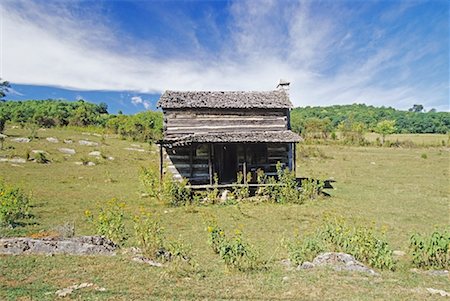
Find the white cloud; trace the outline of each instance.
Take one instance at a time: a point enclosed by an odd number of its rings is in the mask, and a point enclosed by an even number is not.
[[[366,50],[355,47],[357,36],[344,23],[351,13],[331,7],[328,14],[314,12],[309,1],[302,3],[266,1],[264,5],[260,3],[240,1],[233,4],[230,10],[232,14],[231,38],[221,52],[215,55],[214,61],[199,57],[193,57],[189,59],[156,57],[149,54],[143,55],[130,44],[128,51],[119,51],[117,46],[124,42],[115,31],[113,24],[97,15],[80,20],[64,5],[71,2],[58,2],[49,8],[40,6],[32,2],[4,2],[0,3],[2,11],[2,46],[3,58],[1,62],[4,77],[13,83],[43,85],[48,85],[81,90],[124,90],[142,93],[160,93],[167,89],[178,90],[269,90],[274,88],[281,77],[291,80],[291,98],[295,105],[322,105],[361,102],[377,105],[395,106],[404,109],[419,101],[430,107],[447,110],[448,85],[439,85],[427,87],[412,82],[407,67],[427,51],[427,45],[410,50],[407,38],[375,47],[382,35],[378,29],[374,29],[374,38]],[[142,105],[148,109],[151,103],[135,95],[130,101],[135,105]],[[390,68],[397,70],[392,78],[379,77]],[[348,58],[344,63],[336,63],[337,55]],[[202,47],[197,42],[195,48]]]
[[[138,105],[142,105],[146,108],[144,109],[150,109],[151,105],[151,103],[149,101],[141,99],[143,98],[139,96],[134,96],[132,97],[131,98],[131,103],[136,106]]]

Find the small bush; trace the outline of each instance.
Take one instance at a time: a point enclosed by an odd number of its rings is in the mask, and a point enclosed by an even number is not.
[[[426,153],[422,153],[421,156],[422,159],[427,159],[427,154]]]
[[[441,269],[450,269],[450,231],[435,231],[428,237],[416,233],[410,237],[410,247],[413,258],[413,264],[417,267],[425,267]]]
[[[230,268],[242,271],[252,270],[258,268],[258,256],[254,248],[243,239],[242,234],[239,230],[236,230],[234,236],[230,238],[226,237],[225,232],[219,227],[215,221],[210,221],[207,230],[209,234],[209,243],[215,253],[219,255],[226,265]]]
[[[157,169],[152,167],[146,168],[142,167],[140,171],[139,178],[141,183],[144,187],[146,193],[147,193],[152,197],[159,197],[160,191],[160,185],[159,173]]]
[[[325,251],[325,247],[323,241],[316,235],[306,236],[303,240],[299,236],[292,241],[287,244],[287,248],[289,256],[289,258],[293,263],[297,265],[301,264],[306,261],[311,261],[321,252]]]
[[[322,227],[313,235],[308,236],[302,239],[299,237],[287,244],[287,248],[289,257],[294,263],[299,264],[305,261],[310,261],[320,253],[326,250],[344,252],[352,255],[358,260],[362,261],[375,268],[394,270],[395,264],[391,249],[385,239],[379,238],[373,227],[349,226],[342,218],[333,220],[327,219]]]
[[[357,259],[366,263],[375,268],[394,270],[395,265],[392,250],[386,241],[378,236],[373,227],[350,226],[342,219],[336,219],[334,220],[326,220],[324,227],[321,230],[321,235],[324,241],[325,242],[332,245],[336,250],[351,254]]]
[[[192,203],[193,199],[191,190],[188,185],[189,185],[187,179],[184,179],[180,182],[172,179],[171,175],[167,175],[164,179],[163,186],[163,197],[164,201],[174,207],[188,205]]]
[[[149,258],[156,258],[160,254],[165,252],[161,252],[164,248],[164,238],[163,229],[160,223],[160,219],[156,217],[150,213],[143,213],[140,215],[136,215],[134,218],[134,222],[135,238],[144,255]]]
[[[124,221],[125,211],[124,212],[125,204],[126,203],[120,202],[116,199],[111,199],[103,204],[100,208],[97,216],[93,214],[88,210],[85,211],[85,215],[88,219],[94,226],[98,235],[101,235],[106,237],[118,245],[123,245],[123,244],[127,238]]]
[[[244,183],[244,175],[242,172],[238,172],[237,175],[237,180],[234,187],[233,188],[233,196],[238,200],[243,200],[249,197],[250,196],[250,192],[249,187],[247,183],[251,181],[252,176],[250,172],[246,174],[246,183]]]
[[[318,198],[324,186],[324,182],[322,181],[317,181],[313,179],[306,179],[301,182],[301,197],[304,201],[307,200],[312,200]]]
[[[0,225],[14,226],[18,220],[29,217],[29,198],[20,188],[6,185],[0,178]]]

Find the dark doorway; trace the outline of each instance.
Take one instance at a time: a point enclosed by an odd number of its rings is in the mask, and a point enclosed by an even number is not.
[[[215,159],[214,165],[217,169],[215,171],[219,177],[219,183],[231,183],[236,181],[237,169],[238,169],[237,154],[237,149],[236,145],[232,144],[218,144],[220,145],[215,145],[214,149]]]

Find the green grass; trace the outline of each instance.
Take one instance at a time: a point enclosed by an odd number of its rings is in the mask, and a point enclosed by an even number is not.
[[[127,203],[128,223],[131,227],[131,216],[142,208],[159,213],[169,240],[180,238],[192,245],[193,259],[198,265],[197,273],[185,274],[182,269],[170,268],[158,269],[133,262],[125,255],[118,255],[112,258],[64,256],[0,256],[0,300],[54,300],[54,295],[44,294],[74,284],[89,281],[108,289],[105,293],[90,289],[80,290],[71,295],[72,299],[92,300],[169,299],[304,299],[334,300],[346,299],[369,300],[414,300],[435,299],[424,290],[429,287],[450,291],[449,279],[410,272],[409,256],[402,257],[395,272],[381,271],[381,278],[326,270],[286,271],[278,262],[287,256],[281,240],[314,231],[325,214],[342,215],[359,224],[375,223],[386,230],[387,239],[394,249],[407,250],[409,236],[414,232],[428,233],[436,227],[441,228],[449,227],[449,149],[436,147],[407,149],[391,148],[328,146],[304,146],[318,148],[327,156],[302,159],[297,162],[297,175],[336,179],[331,197],[300,205],[248,204],[221,206],[172,208],[158,203],[150,198],[141,198],[141,188],[138,178],[139,167],[157,163],[158,157],[153,148],[141,143],[143,148],[152,151],[143,153],[123,150],[134,142],[108,137],[102,142],[100,137],[83,135],[80,131],[52,129],[38,132],[40,138],[27,144],[13,143],[7,139],[4,146],[15,148],[1,151],[0,155],[24,155],[28,148],[46,150],[52,163],[43,165],[31,162],[15,167],[8,163],[0,163],[0,174],[7,182],[16,184],[33,195],[33,223],[20,228],[0,230],[0,236],[26,235],[51,229],[68,221],[75,222],[76,234],[93,234],[93,230],[83,217],[86,209],[95,211],[97,203],[115,197]],[[268,269],[247,273],[228,271],[206,242],[208,238],[204,221],[208,215],[215,215],[226,232],[241,229],[246,239],[260,251],[262,259],[269,260]],[[81,166],[74,164],[93,150],[99,150],[107,156],[113,156],[115,161],[101,160],[97,166]],[[49,143],[44,139],[51,136],[61,139],[88,139],[101,143],[98,147]],[[75,156],[65,156],[56,149],[60,147],[68,147],[78,150]],[[5,133],[10,136],[26,136],[26,130],[8,129]],[[422,153],[427,153],[427,160],[421,158]]]
[[[443,141],[448,147],[450,140],[450,136],[445,134],[392,134],[386,136],[386,141],[396,142],[397,140],[401,142],[410,141],[419,146],[442,146]],[[374,133],[366,133],[365,138],[369,141],[374,142],[378,137],[381,141],[381,135]]]

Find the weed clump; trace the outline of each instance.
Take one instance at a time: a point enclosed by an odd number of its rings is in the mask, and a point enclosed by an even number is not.
[[[344,219],[338,218],[333,220],[329,219],[325,220],[324,224],[314,235],[308,236],[303,239],[298,238],[287,245],[289,256],[292,261],[298,264],[311,260],[321,252],[328,250],[343,252],[353,255],[356,259],[364,262],[375,268],[383,269],[394,270],[395,264],[393,257],[393,251],[383,237],[380,237],[373,227],[356,226],[352,226],[346,223]]]
[[[134,221],[135,239],[142,252],[145,257],[157,260],[167,261],[180,260],[188,263],[191,259],[191,246],[177,240],[171,241],[167,240],[164,234],[164,229],[161,224],[160,218],[152,213],[146,212],[141,212],[141,214],[134,217]]]
[[[0,181],[0,225],[8,226],[12,227],[16,224],[18,220],[29,217],[29,206],[30,198],[20,189],[16,187],[5,184],[1,178]]]
[[[87,210],[85,211],[85,215],[89,222],[91,222],[94,226],[97,234],[100,235],[105,236],[116,244],[122,246],[128,237],[125,230],[125,225],[124,221],[125,213],[125,203],[121,202],[114,198],[104,203],[103,206],[101,206],[97,215],[94,215],[91,211]]]
[[[235,270],[244,271],[254,270],[259,267],[258,258],[258,254],[250,244],[245,241],[241,231],[236,230],[234,236],[228,238],[223,230],[214,219],[208,222],[207,230],[209,234],[209,238],[208,241],[214,252],[219,255],[226,265],[228,267]]]
[[[426,267],[440,269],[446,269],[450,268],[450,232],[446,230],[441,232],[441,231],[436,230],[428,237],[424,235],[417,234],[413,234],[410,239],[410,247],[413,258],[413,265],[420,268]]]

